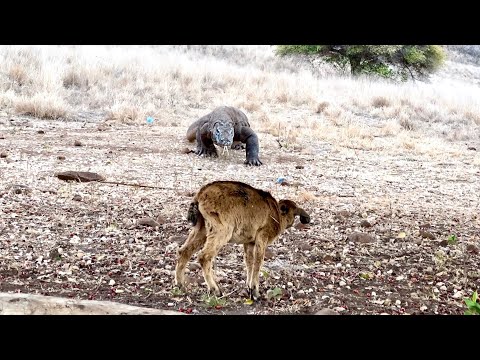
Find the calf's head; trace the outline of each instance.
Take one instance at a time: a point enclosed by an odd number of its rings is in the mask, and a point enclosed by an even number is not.
[[[296,205],[296,203],[290,200],[280,200],[279,207],[281,215],[285,222],[287,229],[293,225],[295,218],[295,216],[299,216],[301,223],[306,224],[310,223],[310,216],[301,208]]]

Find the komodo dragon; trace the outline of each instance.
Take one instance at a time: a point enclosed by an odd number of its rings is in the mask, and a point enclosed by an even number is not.
[[[221,147],[230,147],[233,149],[242,149],[242,143],[246,143],[246,160],[243,164],[256,166],[263,165],[258,156],[259,150],[259,144],[257,135],[251,128],[246,115],[240,110],[236,108],[228,106],[221,106],[216,108],[210,113],[202,117],[191,124],[187,131],[187,137],[188,141],[193,142],[196,138],[197,148],[194,152],[198,155],[217,157],[218,155],[214,144]]]

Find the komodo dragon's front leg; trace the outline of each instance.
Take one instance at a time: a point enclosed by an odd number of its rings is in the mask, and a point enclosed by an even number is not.
[[[248,127],[242,127],[240,131],[240,140],[242,143],[246,143],[246,160],[243,164],[254,166],[258,166],[263,165],[258,156],[259,150],[259,146],[258,137],[252,129]]]
[[[197,148],[195,152],[198,156],[203,155],[209,157],[218,157],[217,151],[211,138],[211,131],[208,122],[201,127],[198,128],[196,134]]]

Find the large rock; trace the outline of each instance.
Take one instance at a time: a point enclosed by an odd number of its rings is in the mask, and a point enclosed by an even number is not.
[[[323,308],[325,309],[320,310],[315,313],[315,315],[339,315],[339,313],[333,310],[328,308]]]
[[[132,306],[108,301],[83,300],[28,294],[18,294],[0,293],[0,315],[184,315],[177,311],[157,309]]]

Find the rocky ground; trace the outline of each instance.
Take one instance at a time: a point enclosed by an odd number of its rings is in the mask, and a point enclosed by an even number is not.
[[[204,159],[183,150],[194,147],[184,140],[185,128],[176,126],[130,126],[113,123],[51,121],[16,117],[0,119],[0,292],[18,292],[84,299],[109,300],[132,305],[177,310],[192,314],[311,314],[327,307],[341,314],[462,314],[466,309],[464,298],[480,288],[479,253],[479,163],[476,148],[462,150],[455,156],[431,156],[400,152],[393,154],[337,147],[312,140],[301,150],[284,146],[272,135],[260,133],[262,167],[250,168],[243,165],[245,151],[233,151],[216,159]],[[228,244],[217,257],[216,274],[225,295],[221,298],[208,297],[198,263],[193,258],[188,267],[189,291],[185,295],[172,285],[177,250],[189,232],[186,215],[190,199],[199,187],[211,180],[241,180],[270,192],[277,198],[292,198],[311,214],[312,222],[307,227],[297,223],[269,248],[261,277],[262,300],[253,304],[246,303],[242,247]],[[110,182],[71,183],[60,180],[54,174],[68,170],[97,172]],[[276,183],[279,177],[286,178],[283,184]]]

